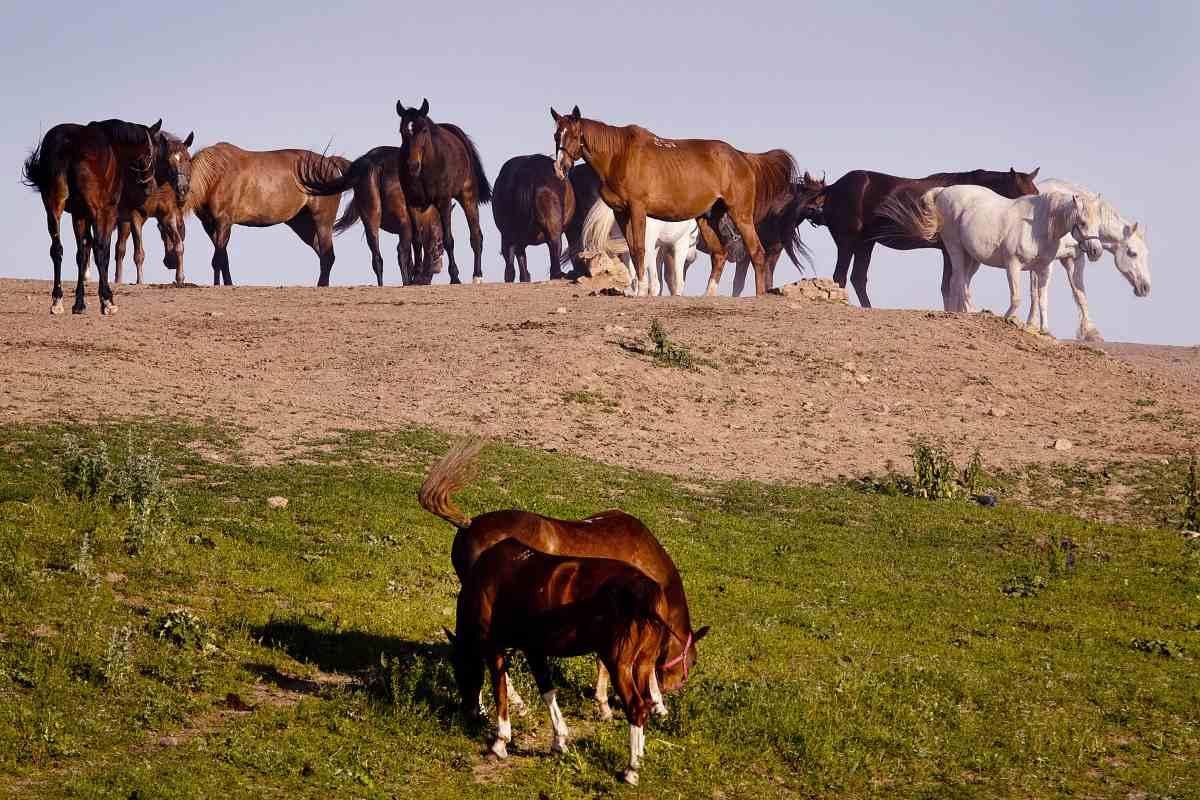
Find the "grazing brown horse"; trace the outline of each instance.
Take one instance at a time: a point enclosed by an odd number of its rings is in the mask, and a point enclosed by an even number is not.
[[[531,280],[526,258],[526,246],[544,244],[548,245],[550,260],[550,279],[562,279],[562,236],[566,225],[575,214],[575,196],[571,182],[556,177],[553,160],[544,154],[513,157],[504,164],[497,177],[493,194],[493,212],[496,225],[501,235],[501,252],[505,260],[505,282],[513,282],[516,276],[513,261],[515,257],[520,269],[520,280],[527,283]]]
[[[397,257],[402,284],[429,284],[435,273],[440,272],[444,248],[442,228],[436,208],[411,209],[404,194],[402,174],[404,165],[401,147],[381,146],[373,149],[354,161],[340,176],[321,178],[322,169],[318,157],[305,160],[301,172],[301,183],[309,194],[331,197],[353,189],[353,197],[342,217],[333,226],[334,233],[340,234],[362,219],[378,285],[383,287],[383,261],[379,247],[379,229],[398,235]]]
[[[454,525],[457,530],[451,552],[451,560],[460,581],[464,580],[478,556],[497,542],[512,537],[543,553],[592,558],[613,558],[633,565],[663,586],[668,605],[665,618],[674,634],[668,646],[669,665],[652,679],[652,693],[657,695],[661,676],[661,690],[669,692],[681,687],[696,656],[688,606],[680,575],[669,555],[645,525],[634,517],[618,510],[609,510],[585,519],[572,521],[558,520],[519,510],[493,511],[471,520],[452,503],[451,494],[469,482],[482,443],[467,442],[452,449],[428,474],[419,491],[419,502],[424,509]],[[596,696],[602,718],[611,717],[607,699],[608,672],[601,668],[598,678]],[[665,714],[665,707],[658,704],[656,713]]]
[[[556,699],[548,658],[596,654],[613,678],[629,724],[630,759],[623,776],[627,783],[637,784],[641,757],[644,753],[644,727],[653,705],[650,681],[658,668],[668,662],[667,645],[674,635],[664,618],[668,605],[662,586],[632,565],[616,559],[557,556],[536,551],[515,538],[506,538],[482,552],[466,574],[458,597],[455,634],[450,636],[454,654],[453,663],[464,713],[473,714],[482,686],[484,662],[489,669],[497,715],[497,732],[490,752],[505,759],[512,731],[508,713],[507,652],[516,648],[525,654],[550,715],[553,730],[551,750],[565,752],[569,733]],[[708,632],[706,627],[687,637],[696,642]]]
[[[401,120],[400,127],[405,164],[404,189],[410,208],[423,210],[432,206],[437,209],[441,222],[445,249],[448,254],[450,281],[453,285],[461,283],[455,257],[451,221],[452,200],[457,200],[462,208],[468,224],[474,258],[473,283],[482,283],[482,251],[483,237],[479,222],[479,205],[489,203],[492,198],[492,190],[476,147],[466,133],[456,125],[434,122],[428,117],[429,105],[427,98],[419,109],[407,108],[398,100],[395,108]]]
[[[186,232],[184,206],[171,186],[161,186],[148,195],[142,205],[131,210],[119,220],[114,258],[115,262],[115,282],[121,284],[123,275],[123,263],[128,239],[132,236],[134,248],[133,258],[136,270],[136,283],[140,285],[143,281],[143,266],[145,258],[142,235],[142,229],[147,219],[152,217],[156,220],[164,249],[164,267],[175,271],[174,283],[181,286],[184,281],[183,263],[184,243]]]
[[[335,257],[332,238],[332,231],[339,205],[339,197],[309,196],[300,182],[300,164],[310,159],[321,174],[315,177],[337,177],[350,164],[348,160],[334,156],[327,157],[305,150],[247,151],[225,141],[199,150],[193,158],[191,190],[187,198],[187,208],[196,214],[214,246],[212,264],[215,284],[232,285],[227,248],[233,226],[266,227],[284,223],[318,255],[321,266],[317,286],[327,286]]]
[[[897,192],[911,192],[918,197],[929,189],[961,184],[984,186],[1010,199],[1038,193],[1034,180],[1039,170],[1023,173],[1011,168],[1007,172],[980,170],[931,174],[923,178],[905,178],[864,170],[851,171],[827,187],[819,200],[821,215],[837,247],[838,255],[833,277],[840,286],[845,287],[852,257],[853,265],[850,279],[862,307],[871,307],[866,288],[872,251],[876,243],[898,250],[929,248],[942,249],[943,261],[942,293],[947,299],[952,268],[949,258],[939,242],[928,242],[899,233],[892,222],[877,216],[877,209],[886,198]]]
[[[113,119],[81,125],[69,123],[52,127],[24,163],[24,182],[40,193],[46,211],[54,277],[51,314],[62,313],[61,261],[63,252],[60,233],[61,213],[70,212],[76,241],[78,275],[73,313],[86,312],[85,283],[89,249],[97,264],[102,315],[117,311],[108,277],[109,249],[120,216],[141,205],[160,183],[169,183],[180,200],[187,193],[190,157],[187,144],[161,131],[161,119],[151,127]]]
[[[600,195],[616,214],[638,275],[638,285],[647,287],[645,255],[645,223],[647,215],[669,222],[697,218],[701,237],[714,258],[707,294],[714,295],[725,263],[725,249],[716,231],[722,216],[728,214],[744,241],[755,270],[757,294],[763,294],[771,288],[765,253],[754,226],[792,182],[795,170],[794,159],[783,149],[760,154],[744,153],[719,140],[664,139],[639,126],[614,127],[598,121],[582,118],[577,105],[568,116],[550,109],[555,123],[556,171],[564,179],[572,165],[581,158],[594,168],[601,181]]]
[[[574,165],[570,170],[568,177],[572,187],[575,199],[575,210],[564,230],[568,243],[568,251],[561,259],[564,264],[569,259],[573,266],[573,276],[578,277],[588,275],[588,266],[579,256],[583,249],[582,238],[584,223],[588,213],[600,195],[600,180],[594,169],[585,162]]]

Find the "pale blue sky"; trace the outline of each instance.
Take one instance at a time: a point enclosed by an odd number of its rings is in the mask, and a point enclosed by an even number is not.
[[[939,170],[1041,166],[1041,176],[1070,179],[1099,191],[1148,227],[1153,277],[1152,297],[1138,300],[1107,256],[1087,272],[1093,318],[1108,339],[1187,344],[1200,343],[1200,269],[1186,239],[1195,215],[1197,125],[1197,6],[1193,3],[758,3],[703,4],[661,0],[652,7],[559,3],[502,4],[347,2],[307,11],[292,2],[61,4],[5,10],[0,39],[0,76],[6,123],[0,131],[0,160],[9,165],[11,180],[0,184],[0,217],[10,254],[0,276],[49,277],[48,243],[40,201],[17,182],[21,160],[49,126],[114,116],[148,123],[161,116],[177,134],[195,129],[198,146],[224,139],[248,148],[305,147],[355,156],[378,144],[398,143],[394,102],[430,100],[434,119],[459,123],[475,138],[491,178],[510,155],[552,151],[550,104],[618,124],[636,122],[669,137],[716,137],[753,151],[785,146],[804,168],[835,178],[856,167],[916,176]],[[284,227],[266,230],[235,228],[230,248],[233,277],[239,283],[313,284],[317,258]],[[939,308],[940,255],[932,251],[901,254],[877,248],[870,290],[877,306]],[[357,229],[338,238],[334,283],[372,281],[366,245]],[[211,246],[195,219],[189,221],[187,273],[191,281],[210,282]],[[1077,313],[1057,268],[1051,304],[1052,329],[1060,336],[1073,335]],[[1004,310],[1007,291],[1002,271],[984,268],[974,290],[982,306]],[[485,275],[497,281],[503,270],[490,209],[484,209]],[[804,229],[822,275],[831,275],[835,249],[825,229]],[[147,275],[165,280],[160,242],[149,227]],[[709,266],[705,256],[689,276],[689,290],[700,291]],[[544,247],[531,252],[531,269],[539,280],[548,273]],[[471,263],[465,227],[457,216],[459,264]],[[797,273],[787,264],[778,278],[791,281]],[[399,281],[391,258],[386,281]]]

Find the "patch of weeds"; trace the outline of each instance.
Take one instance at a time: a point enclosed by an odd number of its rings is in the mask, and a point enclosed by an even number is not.
[[[1024,598],[1037,596],[1040,590],[1046,588],[1048,582],[1041,576],[1018,575],[1006,579],[1001,586],[1001,590],[1006,596]]]
[[[1190,459],[1187,475],[1184,482],[1183,489],[1178,499],[1178,503],[1180,507],[1181,524],[1183,528],[1194,531],[1200,531],[1200,476],[1198,476],[1197,458],[1194,453]]]
[[[912,492],[915,497],[931,500],[958,498],[962,493],[962,487],[959,483],[959,473],[957,467],[947,451],[940,443],[930,443],[924,440],[918,440],[913,444],[912,459],[914,476],[912,484]]]
[[[610,413],[615,412],[619,407],[619,403],[608,398],[598,392],[587,390],[576,390],[563,393],[562,398],[564,402],[585,405],[596,405],[602,411]]]
[[[186,609],[176,609],[160,617],[154,625],[153,631],[156,638],[170,642],[181,648],[190,648],[200,650],[213,649],[212,634],[206,623],[194,613]]]
[[[61,484],[65,491],[80,500],[88,500],[97,497],[108,485],[112,471],[112,464],[109,457],[106,443],[102,441],[91,448],[86,448],[73,434],[66,434],[62,437]]]
[[[985,475],[980,451],[975,449],[970,460],[962,473],[961,484],[967,493],[973,495],[980,493],[985,487]]]
[[[162,460],[151,451],[143,453],[131,453],[113,474],[114,489],[112,499],[113,505],[124,506],[129,512],[124,538],[126,547],[130,554],[138,555],[161,543],[174,514],[176,507],[174,496],[163,480],[164,465]]]
[[[91,534],[85,531],[82,535],[80,545],[75,559],[71,566],[72,571],[87,580],[93,579],[96,575]]]
[[[1134,638],[1130,643],[1130,647],[1137,651],[1168,658],[1182,658],[1184,654],[1183,648],[1175,642],[1167,640]]]
[[[120,688],[126,684],[132,672],[133,663],[132,654],[132,645],[133,629],[129,626],[124,626],[113,630],[110,636],[102,659],[100,672],[107,684],[114,688]]]
[[[652,318],[648,334],[651,341],[654,346],[653,357],[660,365],[690,370],[693,366],[693,357],[686,347],[671,341],[666,331],[657,318]]]

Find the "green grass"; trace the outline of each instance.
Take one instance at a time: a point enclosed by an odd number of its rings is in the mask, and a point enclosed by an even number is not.
[[[60,471],[61,429],[0,428],[0,796],[96,798],[511,797],[757,797],[1122,797],[1193,798],[1200,783],[1200,549],[1172,531],[1100,524],[1003,503],[995,509],[834,488],[793,488],[746,482],[689,484],[558,455],[498,446],[487,450],[479,481],[459,498],[467,513],[512,506],[568,518],[616,505],[646,520],[680,565],[697,625],[713,625],[688,687],[668,699],[672,717],[650,728],[641,788],[614,782],[626,755],[625,725],[595,723],[585,694],[594,669],[585,658],[562,663],[560,701],[576,736],[571,754],[552,758],[544,710],[517,721],[518,755],[500,768],[483,762],[484,730],[459,721],[441,628],[451,624],[456,582],[449,563],[450,527],[420,510],[414,496],[424,470],[448,442],[425,431],[320,441],[304,461],[260,468],[237,463],[235,444],[226,434],[146,423],[135,428],[76,430],[85,447],[103,438],[114,466],[148,447],[163,461],[175,504],[167,532],[134,555],[126,544],[129,508],[63,491]],[[205,461],[181,443],[199,441],[231,458]],[[522,694],[536,699],[526,670],[517,670]],[[273,494],[290,498],[284,510],[267,507]]]

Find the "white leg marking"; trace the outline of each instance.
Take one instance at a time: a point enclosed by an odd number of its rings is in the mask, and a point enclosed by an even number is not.
[[[649,690],[653,705],[652,712],[656,717],[665,718],[668,716],[668,711],[663,700],[663,697],[658,684],[656,670],[650,674]]]
[[[623,777],[625,782],[631,785],[638,785],[638,771],[644,750],[644,733],[642,728],[631,724],[629,728],[629,739],[630,755],[629,766],[624,772]]]
[[[608,721],[612,720],[613,716],[608,700],[609,676],[607,670],[602,663],[599,663],[595,694],[598,713],[602,721]]]
[[[551,750],[556,753],[566,752],[569,731],[562,713],[556,701],[556,690],[551,689],[541,696],[548,707],[552,726],[552,737]]]

